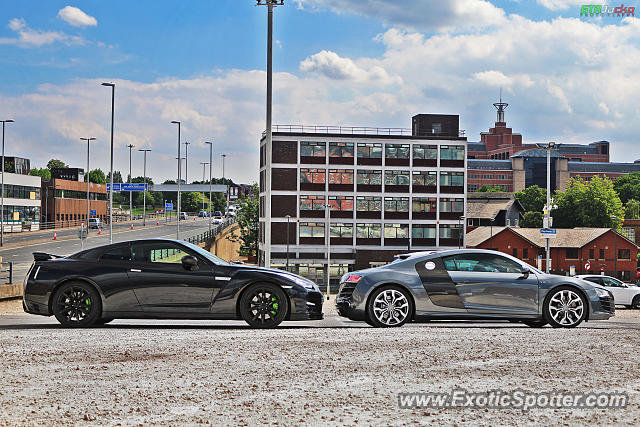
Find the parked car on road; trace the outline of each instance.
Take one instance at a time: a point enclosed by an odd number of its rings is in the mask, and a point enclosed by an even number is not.
[[[605,320],[615,314],[614,295],[602,286],[577,278],[546,274],[518,259],[496,251],[463,249],[419,253],[400,256],[393,263],[380,267],[347,273],[341,279],[341,284],[336,303],[339,315],[355,320],[363,320],[375,327],[398,327],[409,321],[445,319],[496,319],[522,322],[531,327],[541,327],[548,324],[554,327],[572,328],[587,320]]]
[[[102,221],[98,218],[89,218],[88,226],[90,229],[94,228],[98,229],[103,227],[103,225]]]
[[[200,211],[198,214],[198,217],[206,217],[208,216],[208,212],[204,211]]]
[[[210,219],[212,225],[213,224],[221,224],[225,221],[222,218],[214,217]]]
[[[58,257],[43,253],[34,253],[34,261],[25,279],[23,308],[28,313],[55,317],[64,327],[85,327],[107,323],[118,318],[182,319],[215,319],[244,320],[254,328],[272,328],[287,320],[322,320],[323,295],[313,281],[284,271],[231,264],[195,245],[182,241],[163,239],[152,239],[116,243],[82,251],[67,257]]]
[[[180,212],[180,220],[187,220],[188,218],[187,214],[185,213],[187,212]]]
[[[578,275],[577,277],[597,284],[603,286],[614,295],[615,301],[616,304],[623,305],[629,308],[640,308],[640,287],[631,284],[627,284],[611,276],[597,275]]]

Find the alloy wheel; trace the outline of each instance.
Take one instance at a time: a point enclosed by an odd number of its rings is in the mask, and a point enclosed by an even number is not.
[[[571,327],[580,323],[584,315],[585,306],[582,298],[575,292],[569,289],[562,289],[553,294],[548,303],[549,314],[555,323],[562,327]]]
[[[276,295],[273,294],[267,290],[262,289],[255,292],[250,302],[250,310],[253,321],[265,324],[272,322],[277,315],[280,308],[281,303]]]
[[[86,319],[91,313],[93,302],[94,304],[93,298],[83,287],[69,287],[60,293],[56,303],[57,305],[57,312],[69,323],[79,323]]]
[[[379,293],[375,298],[373,302],[373,313],[376,319],[381,323],[387,326],[396,326],[405,322],[409,316],[410,310],[410,305],[406,296],[398,290],[394,289],[386,289]]]
[[[287,297],[280,287],[272,284],[257,284],[246,290],[241,298],[240,305],[240,313],[242,317],[250,326],[258,328],[273,328],[282,322],[287,316],[289,307]]]

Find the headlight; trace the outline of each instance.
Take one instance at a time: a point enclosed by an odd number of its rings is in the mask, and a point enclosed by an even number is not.
[[[610,297],[610,293],[606,290],[601,288],[594,288],[596,292],[596,294],[600,297]]]
[[[316,284],[310,281],[301,278],[295,277],[291,279],[297,284],[307,289],[319,290],[319,289]]]

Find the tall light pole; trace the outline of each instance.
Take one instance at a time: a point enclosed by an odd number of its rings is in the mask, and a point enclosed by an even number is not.
[[[130,155],[130,159],[129,184],[133,183],[132,182],[132,150],[135,146],[132,144],[127,145],[128,149],[129,147]],[[130,217],[131,225],[133,228],[133,222],[132,224],[133,219],[132,210],[132,192],[131,190],[129,195],[130,209]]]
[[[110,243],[113,243],[113,184],[114,172],[113,168],[114,150],[114,111],[115,89],[115,83],[104,82],[101,86],[112,87],[111,112],[111,131],[110,154],[110,181],[111,189],[109,193],[109,215]]]
[[[143,164],[143,182],[145,187],[143,193],[143,226],[146,226],[146,191],[147,193],[146,186],[147,182],[146,171],[146,164],[147,152],[153,151],[150,149],[140,149],[137,151],[143,152],[144,157]]]
[[[546,204],[544,208],[543,228],[550,228],[552,225],[551,212],[554,208],[550,194],[551,180],[551,150],[554,149],[555,143],[553,141],[546,144],[537,144],[537,147],[547,151],[547,160],[546,164],[547,170],[547,181]],[[550,242],[548,237],[546,237],[546,259],[545,272],[550,273]]]
[[[617,255],[618,257],[617,250],[617,233],[615,229],[613,229],[614,224],[617,218],[615,215],[611,215],[610,217],[612,221],[612,227],[614,234],[614,277],[617,278]]]
[[[267,47],[267,79],[266,108],[266,123],[265,150],[267,158],[266,164],[271,166],[272,150],[272,77],[273,35],[273,8],[284,5],[284,0],[257,0],[257,5],[265,5],[268,9],[268,24]],[[270,248],[271,236],[271,229],[270,224],[265,224],[265,241],[264,262],[266,267],[270,267],[271,252]],[[265,198],[263,217],[269,217],[271,201],[270,196]],[[270,174],[266,174],[265,186],[264,191],[269,194],[271,190],[271,178]]]
[[[86,173],[87,185],[87,213],[86,217],[87,233],[89,228],[90,206],[90,142],[97,139],[93,137],[88,138],[79,138],[82,140],[87,142],[87,169]],[[81,243],[83,247],[84,242],[81,237]]]
[[[207,164],[208,166],[209,162],[200,162],[201,165],[203,165],[203,185],[205,181],[206,166]],[[203,199],[202,206],[202,210],[206,212],[204,207],[205,199],[205,192],[203,189],[202,195]],[[209,205],[211,202],[210,200],[210,202]]]
[[[180,141],[181,125],[181,121],[173,121],[170,123],[178,125],[178,154],[177,159],[178,163],[177,170],[177,221],[176,228],[177,226],[176,236],[179,241],[179,232],[180,210],[180,205],[181,201],[180,188],[181,170],[180,151],[181,142]]]
[[[495,219],[496,218],[490,218],[490,250],[494,250],[493,245],[493,234],[492,229]]]
[[[188,145],[192,144],[188,142],[184,142],[185,148],[185,184],[188,184]]]
[[[290,246],[290,220],[291,216],[287,214],[286,216],[287,220],[287,228],[286,237],[287,241],[286,258],[286,269],[288,273],[289,271],[289,266]]]
[[[463,229],[467,227],[461,226],[461,220],[465,220],[465,216],[460,216],[459,219],[459,249],[461,248],[462,244]]]
[[[4,224],[5,220],[4,203],[4,199],[5,189],[4,184],[5,162],[5,124],[15,122],[11,118],[6,120],[1,120],[2,124],[2,164],[1,169],[2,173],[1,192],[2,190],[1,201],[0,214],[1,218],[0,223],[0,246],[3,246],[4,234]]]
[[[331,234],[330,225],[330,218],[331,220],[330,213],[331,206],[328,202],[325,206],[327,223],[327,234],[326,232],[327,240],[327,286],[326,284],[327,300],[331,299],[330,298],[330,237],[331,239],[330,232]]]
[[[205,142],[205,144],[209,145],[210,150],[209,169],[209,202],[210,200],[209,207],[209,216],[208,214],[209,222],[209,232],[211,232],[211,228],[212,206],[212,152],[213,142]]]
[[[229,186],[226,184],[225,179],[225,159],[227,155],[225,154],[221,154],[222,160],[222,176],[223,182],[225,185],[226,192],[225,205],[225,216],[229,215],[228,214],[229,194]]]

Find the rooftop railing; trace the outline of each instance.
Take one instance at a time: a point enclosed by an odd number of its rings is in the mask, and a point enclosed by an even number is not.
[[[368,135],[383,136],[432,136],[436,137],[441,136],[452,136],[442,133],[421,133],[418,135],[413,135],[412,129],[404,128],[389,128],[367,127],[328,126],[308,125],[273,125],[272,130],[273,133],[279,132],[284,133],[305,133],[328,134]],[[465,130],[458,130],[458,137],[465,137]],[[266,131],[263,131],[262,136],[266,137]]]

